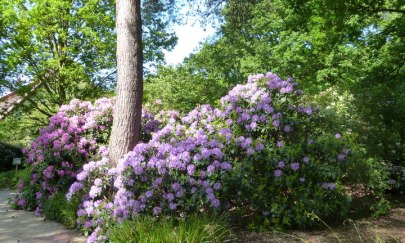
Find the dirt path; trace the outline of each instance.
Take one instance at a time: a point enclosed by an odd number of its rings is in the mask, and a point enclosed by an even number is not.
[[[79,232],[66,229],[64,226],[56,222],[44,221],[44,218],[36,217],[33,212],[30,212],[18,210],[12,210],[7,203],[9,198],[13,197],[14,193],[13,191],[0,190],[0,242],[30,242],[34,243],[53,242],[77,242],[77,243],[86,241],[84,237],[81,237]]]

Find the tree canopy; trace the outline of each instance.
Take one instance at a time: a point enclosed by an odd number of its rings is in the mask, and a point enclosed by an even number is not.
[[[25,103],[26,111],[36,110],[48,117],[52,115],[57,107],[66,103],[73,98],[86,99],[93,99],[100,96],[102,92],[112,90],[116,78],[115,63],[115,8],[114,1],[108,0],[94,1],[72,0],[23,0],[11,1],[1,0],[0,5],[0,37],[1,75],[0,80],[1,92],[10,91],[15,91],[22,94],[35,85],[42,87]],[[177,39],[174,33],[170,31],[169,24],[171,20],[168,16],[174,11],[171,6],[172,1],[143,1],[144,25],[143,24],[145,62],[151,65],[164,62],[163,49],[172,49]]]

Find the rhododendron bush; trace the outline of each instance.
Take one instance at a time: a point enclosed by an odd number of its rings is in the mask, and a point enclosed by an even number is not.
[[[68,199],[75,197],[82,201],[77,212],[79,225],[90,234],[89,241],[104,241],[106,229],[112,224],[144,214],[158,216],[169,215],[181,217],[196,212],[231,212],[240,219],[248,217],[261,224],[305,227],[312,223],[309,214],[314,213],[325,219],[344,215],[348,208],[348,199],[344,193],[343,180],[347,181],[356,156],[356,150],[349,146],[350,135],[336,130],[330,124],[326,115],[306,102],[293,79],[282,80],[274,73],[249,77],[247,84],[237,86],[221,99],[218,109],[203,104],[182,117],[174,111],[160,112],[156,117],[144,111],[143,119],[144,140],[120,160],[115,168],[108,162],[108,151],[102,145],[107,143],[108,133],[111,123],[111,102],[106,99],[99,100],[94,105],[84,102],[73,101],[70,106],[62,107],[59,113],[52,118],[50,124],[26,152],[34,172],[31,184],[37,185],[37,203],[40,209],[42,198],[59,190],[66,190]],[[24,205],[24,187],[16,203]]]
[[[29,148],[23,149],[27,162],[31,167],[31,176],[24,181],[20,182],[18,188],[20,193],[16,200],[16,204],[21,207],[29,209],[36,208],[36,213],[41,214],[43,203],[48,197],[59,191],[66,191],[74,181],[78,172],[82,171],[83,165],[91,159],[97,158],[101,146],[107,144],[112,122],[112,112],[113,100],[105,98],[101,98],[93,103],[89,102],[82,102],[78,100],[72,100],[69,105],[61,106],[58,113],[50,118],[50,124],[45,128],[40,130],[40,136],[30,144]],[[158,123],[149,112],[143,110],[142,116],[143,120],[142,124],[143,126],[142,138],[145,142],[150,136],[151,132],[157,129]]]

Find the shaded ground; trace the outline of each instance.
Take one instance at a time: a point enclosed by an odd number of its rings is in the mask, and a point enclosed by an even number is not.
[[[79,232],[66,229],[64,226],[56,222],[44,221],[44,218],[36,217],[33,212],[30,212],[18,210],[12,210],[7,203],[9,198],[13,197],[14,193],[13,191],[0,190],[0,242],[30,242],[34,243],[51,242],[78,242],[85,242],[85,238],[80,236]]]
[[[337,242],[398,242],[405,243],[405,201],[403,200],[394,206],[390,215],[377,219],[363,219],[354,221],[346,221],[344,224],[331,226],[331,231],[325,227],[325,230],[301,231],[290,231],[285,233],[277,232],[266,232],[262,233],[248,232],[244,232],[237,234],[237,238],[236,242],[291,242],[298,241],[314,243]]]

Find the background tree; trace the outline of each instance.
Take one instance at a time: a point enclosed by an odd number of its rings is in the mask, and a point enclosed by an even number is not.
[[[46,124],[49,117],[54,114],[58,106],[68,103],[73,98],[90,100],[103,96],[113,96],[116,79],[116,66],[115,51],[116,47],[115,20],[115,1],[107,0],[20,0],[12,1],[0,0],[0,96],[6,92],[15,91],[21,95],[27,92],[34,86],[39,86],[30,98],[25,102],[8,118],[0,122],[1,140],[22,142],[28,140],[38,129]],[[176,9],[171,6],[172,1],[157,1],[149,0],[142,3],[144,18],[143,29],[145,66],[152,67],[157,64],[164,62],[163,50],[169,50],[174,47],[177,39],[169,24],[173,19],[166,16],[172,16]],[[13,133],[6,129],[12,126]]]
[[[23,87],[29,83],[40,85],[41,89],[36,92],[36,96],[29,99],[28,110],[34,109],[49,117],[54,112],[56,107],[66,103],[73,98],[86,99],[92,99],[100,96],[100,93],[111,90],[115,83],[115,34],[114,30],[115,18],[115,8],[114,1],[106,0],[99,1],[67,0],[25,0],[9,1],[1,0],[0,6],[2,14],[0,18],[1,27],[0,32],[0,54],[3,58],[0,65],[2,72],[0,83],[2,91],[8,90],[13,91],[17,90],[21,93],[26,91]],[[147,16],[144,27],[145,51],[146,63],[163,63],[163,50],[172,48],[177,40],[173,32],[169,31],[169,20],[165,15],[168,9],[163,3],[155,4],[149,3],[155,1],[144,1],[144,9]]]
[[[2,1],[0,5],[2,9],[1,21],[4,28],[0,35],[2,44],[0,52],[7,57],[4,61],[5,76],[1,84],[11,91],[17,90],[21,93],[26,91],[22,87],[28,84],[40,85],[41,89],[36,92],[36,97],[29,99],[29,109],[35,109],[47,116],[53,115],[56,107],[66,103],[73,98],[85,99],[97,97],[102,90],[112,83],[113,77],[107,76],[103,73],[110,69],[114,66],[114,48],[113,17],[111,13],[111,5],[109,1],[42,1],[38,0],[30,1],[19,0],[21,1]]]

